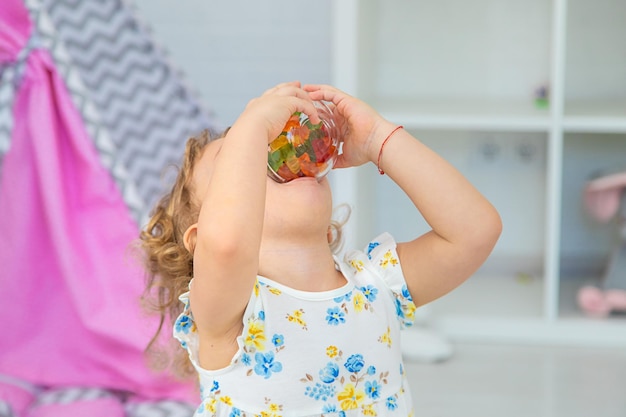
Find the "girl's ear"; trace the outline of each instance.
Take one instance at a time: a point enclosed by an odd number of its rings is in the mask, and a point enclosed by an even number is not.
[[[189,252],[193,254],[195,248],[197,233],[198,224],[195,223],[188,227],[183,236],[183,243],[185,247]]]

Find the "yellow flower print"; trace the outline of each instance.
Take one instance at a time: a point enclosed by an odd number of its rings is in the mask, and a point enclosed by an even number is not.
[[[281,290],[280,290],[276,288],[271,288],[270,287],[269,292],[275,295],[281,295]]]
[[[307,326],[306,321],[303,320],[304,310],[300,309],[299,310],[295,310],[292,314],[287,314],[286,319],[290,322],[295,323],[299,325],[305,330],[307,330]]]
[[[365,396],[364,390],[357,390],[353,384],[350,383],[345,386],[343,392],[339,393],[337,397],[340,402],[340,405],[343,410],[357,409],[363,401]]]
[[[269,411],[276,412],[282,410],[282,407],[277,404],[273,403],[272,402],[269,406]]]
[[[387,345],[390,349],[392,345],[392,340],[390,334],[390,328],[388,327],[386,332],[381,336],[378,339],[379,342],[384,344],[388,344]]]
[[[259,284],[258,280],[256,281],[255,282],[254,289],[254,293],[255,297],[258,297],[259,295]]]
[[[365,416],[377,416],[377,412],[374,409],[372,404],[367,405],[363,406],[362,410],[362,414]]]
[[[270,399],[269,398],[265,398],[265,402],[268,406],[268,407],[267,411],[262,411],[260,415],[258,416],[263,417],[281,417],[281,415],[277,412],[282,411],[283,406],[275,403],[272,403]]]
[[[348,263],[358,272],[360,272],[363,270],[364,266],[363,261],[359,260],[352,260]]]
[[[416,307],[414,303],[409,303],[409,304],[406,308],[405,314],[406,318],[412,321],[414,317],[416,309]]]
[[[258,350],[263,350],[265,341],[264,326],[263,322],[258,321],[254,320],[249,326],[247,335],[245,339],[245,344],[248,346],[254,346]]]
[[[338,348],[335,346],[333,345],[327,346],[326,353],[329,358],[333,358],[337,356],[338,352]]]
[[[220,401],[226,404],[226,405],[233,406],[231,398],[228,396],[222,396],[224,397],[220,397]]]
[[[362,293],[360,292],[356,292],[356,294],[354,294],[353,300],[353,304],[355,312],[362,312],[365,304],[365,299]]]
[[[215,413],[216,411],[216,404],[217,400],[213,398],[212,398],[208,400],[208,401],[205,405],[205,410],[211,412],[211,413]]]
[[[384,254],[383,258],[380,262],[380,266],[384,269],[391,265],[391,266],[395,266],[399,263],[398,262],[397,258],[395,258],[390,250]]]

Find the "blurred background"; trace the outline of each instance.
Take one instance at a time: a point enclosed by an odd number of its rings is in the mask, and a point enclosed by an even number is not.
[[[621,0],[475,0],[374,0],[229,2],[145,0],[52,1],[8,0],[1,15],[6,22],[31,21],[33,30],[14,24],[1,38],[2,76],[0,88],[0,157],[3,184],[0,207],[17,217],[19,204],[42,207],[32,218],[46,216],[45,197],[20,198],[29,181],[11,187],[7,178],[25,177],[28,164],[47,174],[48,162],[28,158],[39,142],[20,148],[20,133],[45,123],[29,119],[41,97],[26,99],[25,86],[36,60],[68,88],[67,98],[52,100],[59,107],[76,106],[77,112],[55,125],[61,139],[65,128],[92,139],[96,149],[87,165],[98,166],[121,193],[114,216],[97,218],[127,225],[116,235],[121,243],[136,232],[163,185],[162,168],[181,154],[181,139],[203,127],[219,130],[232,124],[249,100],[278,83],[291,80],[333,84],[369,102],[391,121],[401,124],[459,168],[497,207],[504,221],[504,232],[487,264],[460,289],[422,309],[417,329],[408,332],[403,342],[419,416],[626,416],[626,259],[623,194],[626,183],[626,4]],[[354,209],[347,227],[346,247],[358,247],[383,230],[402,240],[429,229],[404,195],[371,166],[330,174],[337,204],[347,203]],[[30,291],[39,291],[41,270],[24,270],[24,253],[33,253],[33,246],[16,238],[29,228],[6,215],[0,259],[5,267],[0,280],[7,301],[25,290],[8,281],[17,274],[28,277]],[[52,369],[16,373],[17,345],[25,340],[17,337],[0,345],[0,374],[31,392],[55,385],[79,385],[80,379],[58,381]],[[150,401],[123,410],[126,414],[147,415],[149,406],[185,416],[185,394],[174,395],[164,404],[162,393],[181,389],[159,380],[149,391]],[[83,270],[107,272],[95,253],[83,255]],[[20,309],[1,300],[0,325]],[[62,277],[60,286],[72,286],[56,257],[49,261]],[[129,352],[137,352],[147,333],[123,344]],[[81,233],[61,245],[70,249],[85,243]],[[20,393],[4,390],[16,411]],[[126,375],[120,388],[128,390],[137,381]],[[75,176],[85,174],[83,165],[70,165]],[[48,232],[50,242],[57,242],[62,231]],[[68,393],[52,391],[50,403]],[[93,248],[95,252],[111,249],[104,243]],[[55,169],[62,184],[68,173]],[[30,358],[42,344],[31,343]],[[24,316],[44,320],[29,309]],[[130,297],[123,305],[134,315]],[[36,50],[50,51],[47,57],[37,55]],[[79,319],[75,328],[90,327]],[[117,294],[123,287],[113,286],[110,293]],[[61,186],[60,195],[74,194]],[[103,324],[97,332],[111,330]],[[101,337],[89,343],[101,345]]]

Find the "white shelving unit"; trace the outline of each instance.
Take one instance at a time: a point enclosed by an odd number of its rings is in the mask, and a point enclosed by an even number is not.
[[[474,0],[342,0],[333,3],[333,84],[369,102],[390,120],[402,125],[453,163],[497,206],[505,224],[502,236],[488,262],[465,285],[431,304],[437,326],[452,338],[479,341],[615,346],[626,346],[626,318],[588,319],[576,306],[576,291],[584,281],[598,280],[610,249],[611,226],[596,224],[582,209],[583,184],[595,175],[626,168],[626,26],[626,3],[622,0]],[[388,179],[369,167],[332,173],[336,203],[348,202],[354,209],[347,231],[347,245],[360,245],[385,229],[402,241],[428,229],[409,201]],[[535,92],[543,86],[549,90],[549,105],[543,106],[535,100]]]

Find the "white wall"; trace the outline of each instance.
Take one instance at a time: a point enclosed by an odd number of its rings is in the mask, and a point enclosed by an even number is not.
[[[296,79],[308,83],[329,83],[331,75],[331,24],[330,20],[331,0],[303,1],[273,0],[254,2],[237,0],[221,1],[195,0],[132,0],[140,18],[151,27],[156,41],[168,50],[171,60],[186,76],[189,86],[198,92],[201,99],[215,114],[219,122],[226,126],[231,125],[249,100],[277,83]]]

